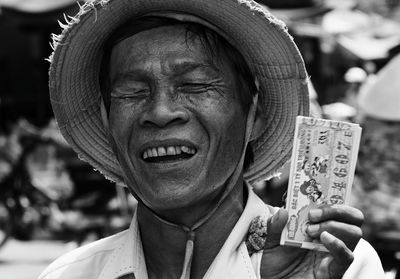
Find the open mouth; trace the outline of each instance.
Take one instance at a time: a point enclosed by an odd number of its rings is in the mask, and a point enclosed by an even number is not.
[[[155,147],[147,148],[142,154],[142,158],[145,162],[154,163],[158,163],[169,162],[188,159],[194,156],[198,152],[195,148],[187,146],[181,145],[179,146],[175,146]]]

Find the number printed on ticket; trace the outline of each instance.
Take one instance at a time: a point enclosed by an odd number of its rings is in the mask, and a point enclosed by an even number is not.
[[[296,119],[295,135],[286,203],[286,208],[289,213],[288,222],[281,235],[281,244],[322,251],[327,251],[323,244],[317,240],[310,238],[305,231],[309,223],[308,216],[309,210],[324,204],[345,204],[349,201],[359,146],[361,130],[358,124],[299,116]]]

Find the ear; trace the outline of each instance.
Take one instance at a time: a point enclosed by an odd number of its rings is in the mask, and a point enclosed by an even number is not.
[[[263,112],[262,105],[260,101],[261,100],[259,100],[256,105],[256,110],[255,114],[253,127],[252,132],[250,138],[250,142],[258,138],[262,133],[264,129],[266,122]]]

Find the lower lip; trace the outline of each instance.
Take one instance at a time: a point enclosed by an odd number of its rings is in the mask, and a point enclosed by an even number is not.
[[[154,167],[164,167],[162,168],[169,167],[174,167],[175,165],[179,165],[183,163],[186,163],[193,159],[197,154],[198,153],[196,153],[191,156],[191,157],[175,159],[171,160],[160,161],[154,162],[150,162],[143,159],[143,161],[147,164],[151,165]]]

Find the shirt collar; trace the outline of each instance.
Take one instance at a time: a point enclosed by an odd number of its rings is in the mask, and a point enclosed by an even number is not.
[[[116,279],[121,277],[127,274],[134,274],[136,278],[148,278],[143,249],[139,231],[138,223],[137,218],[137,211],[135,211],[134,215],[129,228],[126,234],[121,238],[121,242],[113,252],[110,257],[110,258],[104,267],[98,279]]]
[[[247,234],[250,223],[256,217],[260,215],[267,219],[271,214],[270,207],[266,206],[262,200],[255,194],[248,185],[248,196],[245,208],[241,216],[205,275],[204,278],[258,278],[259,276],[254,264],[254,257],[258,257],[261,259],[261,254],[255,255],[251,258],[248,254],[244,241]],[[148,277],[138,225],[137,216],[136,211],[130,226],[127,232],[111,255],[110,258],[104,267],[101,274],[97,279],[117,279],[127,274],[134,274],[136,279],[147,279]]]
[[[252,189],[248,185],[248,199],[244,211],[215,259],[208,270],[204,278],[259,278],[259,272],[258,267],[261,261],[262,251],[255,254],[251,257],[249,255],[244,241],[246,237],[251,221],[258,216],[262,216],[263,219],[267,220],[272,213],[272,208],[268,206],[254,193]]]

